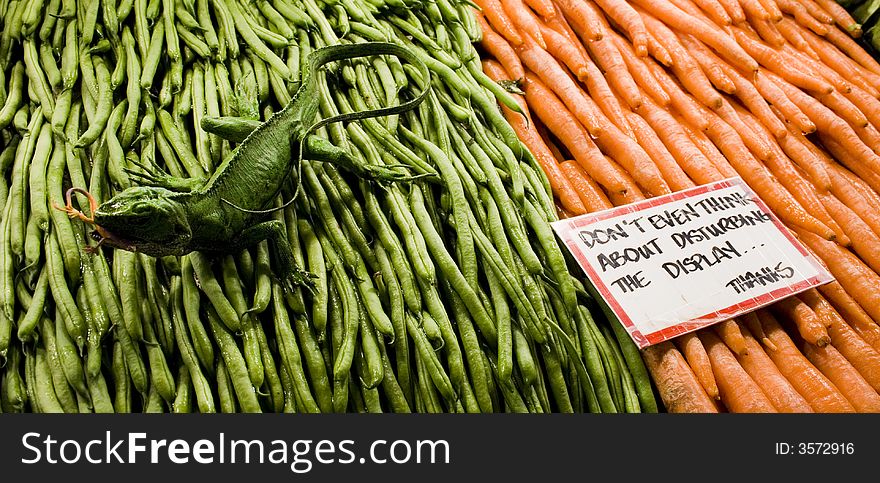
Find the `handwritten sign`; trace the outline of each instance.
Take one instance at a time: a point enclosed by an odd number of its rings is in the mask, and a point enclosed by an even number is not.
[[[834,279],[773,214],[758,196],[738,177],[604,211],[571,218],[553,223],[556,233],[567,246],[604,300],[627,329],[638,346],[642,348],[748,312]]]

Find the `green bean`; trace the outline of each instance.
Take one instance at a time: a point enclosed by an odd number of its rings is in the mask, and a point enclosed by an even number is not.
[[[7,228],[11,250],[10,257],[14,254],[20,257],[23,255],[26,227],[27,196],[29,167],[32,159],[43,122],[43,116],[36,112],[31,119],[26,132],[23,133],[22,142],[18,145],[11,175],[12,183],[9,189],[8,201],[9,219]],[[12,319],[12,310],[10,305],[7,316]],[[12,298],[5,299],[11,304]],[[36,110],[42,110],[38,106]]]
[[[176,413],[188,413],[192,412],[192,398],[193,394],[192,383],[189,371],[185,365],[181,365],[178,369],[178,374],[176,384],[176,395],[171,405],[171,412]]]
[[[114,399],[113,406],[116,413],[128,413],[132,412],[131,382],[126,365],[124,351],[121,343],[117,341],[113,343],[112,358],[112,375],[114,390]]]
[[[191,0],[184,3],[176,2],[173,13],[179,22],[181,24],[187,28],[201,31],[202,27],[193,15],[188,9],[194,8],[194,1]]]
[[[174,105],[173,110],[175,119],[180,119],[184,116],[188,115],[192,112],[193,106],[193,86],[194,69],[188,69],[185,74],[183,88],[181,92],[174,96]],[[185,140],[189,145],[189,140],[188,136],[185,136]]]
[[[217,92],[216,78],[212,62],[205,62],[205,85],[204,89],[205,95],[205,112],[207,116],[216,117],[220,117],[220,107]],[[208,134],[208,138],[211,157],[212,162],[212,166],[217,166],[222,162],[221,145],[222,141],[219,136],[212,134]]]
[[[222,413],[235,413],[237,407],[234,389],[229,373],[223,358],[219,358],[216,371],[217,377],[217,389],[220,402],[220,408]]]
[[[303,4],[307,13],[313,20],[317,26],[323,42],[327,45],[334,45],[338,43],[338,38],[321,10],[314,0],[304,0]]]
[[[61,4],[61,0],[50,0],[43,13],[38,36],[41,41],[48,44],[55,29],[55,25]],[[35,13],[40,13],[38,8]],[[34,21],[39,20],[35,18]]]
[[[231,255],[226,255],[222,260],[221,267],[224,292],[240,323],[241,333],[243,340],[243,351],[250,379],[253,386],[257,388],[262,386],[265,374],[260,353],[259,342],[257,338],[255,324],[251,314],[247,313],[247,303],[244,296],[239,276],[235,266],[234,259]]]
[[[614,335],[619,343],[623,358],[630,373],[632,375],[641,409],[645,412],[653,413],[657,412],[657,404],[653,392],[650,379],[641,356],[637,347],[616,318],[609,318],[609,323],[614,331]]]
[[[314,25],[314,21],[302,9],[286,0],[273,0],[272,4],[277,11],[294,25],[300,28],[308,28]]]
[[[92,312],[83,286],[82,285],[76,290],[75,298],[78,307],[82,315],[87,328],[86,345],[86,349],[84,359],[86,374],[95,374],[101,371],[102,347],[98,336]],[[80,352],[82,356],[82,348]]]
[[[54,390],[59,402],[66,412],[77,412],[77,408],[76,397],[71,389],[63,370],[62,364],[57,351],[55,337],[54,323],[44,316],[40,318],[40,336],[42,340],[42,344],[46,352],[46,358],[50,371],[52,383]]]
[[[79,394],[84,397],[90,397],[86,386],[85,376],[79,355],[73,341],[70,337],[66,324],[55,322],[55,334],[56,348],[63,372],[70,386]],[[61,309],[60,307],[56,307],[56,322]]]
[[[210,58],[211,54],[210,50],[207,44],[204,42],[186,26],[181,23],[177,23],[175,27],[179,37],[183,42],[185,46],[190,48],[195,54],[204,59]]]
[[[204,177],[206,173],[204,169],[192,152],[184,138],[185,135],[175,123],[171,115],[165,109],[160,109],[157,114],[160,125],[164,135],[171,145],[181,161],[190,177]]]
[[[173,276],[171,282],[172,318],[174,325],[174,335],[181,358],[188,370],[191,378],[199,411],[203,413],[211,413],[216,412],[210,386],[199,368],[199,361],[196,350],[188,333],[186,324],[184,320],[186,289],[184,280],[179,276]],[[212,369],[211,358],[206,366]],[[203,332],[204,330],[200,323],[199,326]]]
[[[17,326],[17,337],[22,341],[29,341],[33,339],[33,332],[41,319],[48,290],[48,271],[44,265],[40,273],[34,292],[33,299],[27,309],[24,317]]]
[[[215,341],[220,349],[220,353],[229,371],[229,376],[232,381],[236,396],[244,412],[262,412],[256,396],[256,392],[250,381],[244,358],[238,348],[233,337],[221,323],[214,307],[207,307],[207,316]]]
[[[244,41],[253,51],[255,54],[266,62],[281,74],[284,79],[292,80],[290,72],[285,63],[265,45],[261,39],[257,35],[245,16],[235,1],[229,0],[218,0],[214,3],[224,2],[228,12],[232,17],[236,30],[241,34]],[[284,43],[286,47],[286,39]]]
[[[87,3],[83,2],[83,14],[80,35],[82,45],[91,45],[96,29],[98,13],[100,6],[100,1],[92,1]]]
[[[138,303],[137,284],[137,276],[139,272],[137,255],[123,251],[117,251],[114,256],[115,285],[118,289],[119,298],[124,329],[132,340],[136,342],[144,340],[144,325],[141,320],[141,315]]]
[[[488,385],[482,376],[484,372],[483,361],[480,355],[481,349],[477,334],[473,326],[473,322],[461,298],[454,291],[448,279],[441,281],[446,297],[450,301],[452,316],[456,323],[471,377],[470,384],[465,374],[461,351],[458,346],[458,342],[448,316],[440,309],[439,302],[435,297],[431,296],[426,297],[429,312],[433,312],[433,318],[437,321],[443,335],[449,360],[450,374],[453,383],[458,387],[464,402],[464,407],[467,412],[491,412],[492,408],[491,398],[488,393]]]
[[[24,132],[28,130],[30,111],[28,105],[22,105],[15,113],[13,118],[12,123],[13,128],[19,132]],[[39,105],[37,108],[39,109]]]
[[[66,327],[65,333],[73,337],[78,347],[82,347],[85,341],[86,330],[84,321],[69,290],[64,277],[60,250],[55,236],[49,236],[46,248],[49,282],[52,294]]]
[[[89,389],[90,399],[95,413],[114,413],[114,408],[103,373],[99,372],[93,376],[86,372],[86,378]]]
[[[220,27],[218,31],[218,43],[222,36],[225,40],[223,43],[227,46],[229,57],[234,59],[239,57],[239,42],[237,39],[235,24],[233,17],[224,0],[211,0],[214,7],[214,12]]]
[[[27,398],[27,389],[19,371],[21,363],[21,356],[20,349],[16,346],[12,346],[8,354],[2,379],[2,387],[0,387],[0,399],[2,399],[4,411],[17,412],[23,412]]]
[[[405,316],[404,296],[399,283],[397,274],[387,253],[381,246],[376,246],[376,252],[380,267],[381,278],[386,288],[389,301],[391,318],[395,333],[403,335],[393,341],[395,354],[396,374],[396,382],[404,393],[405,398],[408,403],[412,401],[412,389],[410,377],[411,373],[410,364],[409,344],[408,337],[403,336],[407,332]],[[394,374],[386,368],[386,376]],[[380,343],[380,348],[385,348]]]
[[[163,401],[155,386],[151,385],[147,393],[143,407],[143,412],[149,414],[164,413],[165,409],[163,405]]]
[[[124,23],[128,16],[131,12],[134,4],[134,0],[120,0],[119,4],[116,9],[117,11],[117,19],[120,24]]]
[[[128,174],[123,170],[126,166],[125,159],[125,152],[116,134],[123,121],[125,112],[128,108],[128,101],[124,99],[114,107],[106,126],[104,134],[104,142],[108,150],[108,154],[107,173],[111,182],[115,185],[123,189],[132,186]]]
[[[173,321],[172,321],[169,307],[170,303],[167,297],[167,292],[164,287],[159,288],[158,275],[156,269],[156,258],[141,254],[141,265],[145,276],[147,297],[145,299],[152,309],[157,326],[157,335],[162,347],[169,357],[174,355]]]
[[[182,84],[182,71],[175,67],[175,65],[180,65],[181,59],[181,54],[177,30],[174,21],[174,0],[162,0],[162,10],[167,13],[162,17],[164,23],[165,31],[166,49],[165,53],[171,61],[172,66],[170,71],[172,78],[172,92],[177,92]]]
[[[603,325],[600,329],[611,350],[611,354],[616,362],[617,366],[621,368],[620,372],[622,399],[621,410],[630,413],[639,412],[639,406],[637,393],[633,383],[633,379],[626,367],[626,362],[623,357],[622,353],[615,340],[615,337],[611,329]]]
[[[360,344],[361,354],[364,360],[364,370],[360,373],[361,380],[361,384],[368,389],[374,388],[380,384],[384,374],[384,370],[382,362],[382,358],[378,348],[379,343],[377,339],[375,331],[369,319],[362,310],[359,317],[360,335]]]
[[[51,45],[47,43],[42,43],[39,48],[39,54],[40,66],[45,73],[48,81],[53,93],[60,91],[62,80],[61,73],[59,69],[57,61],[55,60]]]
[[[430,378],[424,374],[430,371],[423,360],[421,355],[417,353],[416,357],[417,365],[417,372],[421,397],[424,404],[424,412],[431,413],[440,413],[443,411],[434,387],[431,383]]]
[[[279,354],[283,365],[293,384],[298,402],[297,407],[306,412],[316,413],[321,411],[312,394],[302,364],[301,354],[293,332],[286,308],[283,303],[283,295],[279,284],[273,283],[273,318]]]
[[[113,104],[112,90],[110,84],[110,75],[104,63],[101,59],[96,59],[94,62],[96,77],[99,91],[97,98],[96,118],[90,122],[88,129],[79,137],[73,147],[84,147],[89,145],[96,141],[105,128],[110,117]]]
[[[227,328],[232,331],[237,332],[241,330],[241,324],[238,314],[226,297],[211,269],[210,264],[206,257],[202,253],[194,252],[188,256],[198,280],[198,286],[205,294],[211,302],[211,305],[217,310],[217,314],[220,319]]]
[[[421,318],[422,327],[428,339],[433,342],[439,341],[441,344],[441,348],[444,343],[442,334],[439,326],[436,321],[432,318],[428,312],[422,311]]]
[[[41,413],[63,413],[64,410],[56,395],[52,385],[51,372],[46,356],[45,349],[41,347],[37,347],[34,355],[29,357],[35,359],[32,363],[34,374],[33,379],[36,385],[34,389],[35,402]],[[27,352],[24,357],[29,358]]]
[[[151,89],[163,50],[165,35],[165,28],[164,23],[157,23],[154,27],[149,42],[149,50],[142,51],[142,57],[144,61],[140,77],[140,84],[143,89]]]
[[[35,274],[41,259],[42,243],[41,231],[37,224],[36,217],[31,214],[26,224],[26,231],[24,251],[24,261],[25,266],[21,269],[21,274],[31,280]]]
[[[61,92],[56,99],[56,104],[51,123],[52,128],[55,134],[64,140],[66,140],[65,131],[64,129],[69,118],[70,110],[73,98],[73,91],[70,89],[66,89]]]
[[[122,32],[122,44],[125,52],[126,64],[126,75],[128,79],[126,90],[126,97],[128,101],[128,107],[122,124],[120,138],[121,145],[126,148],[131,146],[137,132],[139,107],[141,102],[141,86],[139,81],[141,77],[141,69],[140,62],[136,54],[134,39],[128,27],[125,27]]]
[[[130,376],[133,385],[136,390],[143,395],[148,389],[148,383],[145,365],[138,348],[132,340],[128,332],[124,328],[117,325],[114,330],[114,334],[117,341],[121,346],[125,357],[126,367]]]
[[[51,89],[45,76],[43,69],[40,68],[39,57],[35,41],[25,39],[22,43],[25,68],[28,80],[29,90],[31,87],[36,95],[36,100],[42,107],[42,114],[47,121],[51,121],[51,117],[54,109],[54,97],[52,96]]]
[[[221,109],[221,116],[230,116],[234,115],[234,99],[235,93],[230,82],[230,74],[225,65],[217,62],[214,66],[215,82]]]

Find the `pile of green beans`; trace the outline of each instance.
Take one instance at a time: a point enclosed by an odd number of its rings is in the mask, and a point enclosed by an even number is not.
[[[500,113],[497,102],[516,108],[515,101],[482,73],[474,43],[481,35],[467,0],[0,0],[0,363],[0,408],[6,412],[635,412],[657,410],[650,382],[636,347],[616,321],[607,319],[585,290],[549,227],[558,217],[546,177]],[[199,127],[224,115],[262,121],[291,100],[310,52],[325,45],[389,41],[411,48],[430,68],[432,90],[424,103],[406,114],[324,126],[317,133],[367,164],[408,165],[427,175],[414,182],[382,185],[353,178],[328,164],[305,161],[278,204],[297,193],[296,201],[273,215],[285,225],[297,264],[315,275],[315,290],[284,291],[273,274],[273,261],[266,241],[238,253],[212,259],[200,253],[159,259],[96,245],[82,224],[59,210],[68,187],[84,188],[101,202],[132,184],[125,170],[154,165],[177,177],[209,176],[236,145]],[[419,72],[389,56],[375,56],[334,64],[320,77],[322,117],[397,104],[416,94]],[[88,200],[77,192],[74,201],[88,215]]]

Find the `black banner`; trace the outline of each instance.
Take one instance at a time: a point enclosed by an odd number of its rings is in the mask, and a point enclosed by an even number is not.
[[[689,481],[766,480],[769,475],[810,478],[876,474],[876,462],[880,454],[880,417],[865,415],[836,416],[828,415],[551,415],[529,416],[502,415],[349,415],[82,415],[1,415],[0,423],[0,472],[41,482],[48,478],[96,481],[114,480],[168,482],[207,478],[223,481],[244,478],[270,478],[274,481],[337,481],[341,478],[356,478],[360,481],[472,481],[477,478],[511,481],[566,479],[583,482],[595,477]]]

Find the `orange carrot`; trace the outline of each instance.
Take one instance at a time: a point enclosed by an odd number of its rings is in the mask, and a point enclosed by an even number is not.
[[[880,75],[880,66],[875,59],[851,38],[838,29],[831,28],[825,36],[825,38],[859,64],[876,74]]]
[[[818,54],[805,38],[797,24],[791,18],[785,17],[776,24],[776,28],[786,41],[799,51],[804,53],[815,59],[820,59]]]
[[[591,140],[587,132],[554,93],[543,84],[535,74],[526,72],[526,101],[533,111],[544,124],[566,147],[585,171],[595,180],[610,192],[623,193],[627,188],[627,184],[607,163],[599,150]]]
[[[628,136],[632,137],[630,127],[626,121],[626,117],[614,93],[599,69],[593,62],[587,63],[588,73],[588,77],[585,84],[589,93],[589,97],[593,99],[610,121]]]
[[[805,136],[792,126],[789,126],[791,129],[788,136],[779,139],[780,146],[787,155],[807,174],[819,193],[826,193],[831,187],[831,179],[826,168],[825,154],[809,141]]]
[[[567,160],[560,163],[560,168],[574,189],[587,212],[592,212],[604,210],[613,206],[599,186],[582,169],[574,160]]]
[[[542,36],[536,19],[525,5],[522,0],[499,0],[505,12],[511,20],[515,28],[533,37],[542,48],[546,48],[546,44]]]
[[[583,91],[569,76],[554,58],[550,54],[539,47],[526,38],[523,46],[518,49],[519,56],[527,68],[539,77],[544,86],[550,87],[553,91],[562,101],[579,122],[594,136],[599,135],[603,128],[598,119],[599,113],[592,102],[585,95]]]
[[[515,25],[505,11],[500,0],[473,0],[479,6],[493,28],[508,41],[515,46],[522,44],[523,40]]]
[[[769,20],[770,16],[762,4],[759,0],[739,0],[739,2],[750,21],[755,20],[762,20],[764,21]]]
[[[744,354],[748,349],[745,342],[744,337],[736,320],[734,319],[730,319],[714,325],[715,332],[734,353],[738,355]]]
[[[666,2],[659,2],[651,0],[633,0],[636,4],[671,28],[680,32],[690,34],[702,42],[708,45],[735,66],[748,72],[758,71],[758,63],[751,57],[725,32],[693,17],[675,6]]]
[[[880,191],[880,175],[873,169],[862,162],[853,155],[852,151],[839,144],[838,140],[824,133],[820,133],[819,138],[823,145],[836,160],[858,176],[857,177],[869,185],[873,191]],[[870,149],[866,147],[867,151],[861,152],[866,156],[871,156],[873,152],[869,153]]]
[[[604,37],[605,29],[595,10],[589,7],[587,3],[574,0],[555,0],[556,4],[563,13],[577,34],[581,36],[584,42],[600,40]]]
[[[867,224],[875,235],[880,235],[880,211],[861,195],[858,189],[853,186],[846,178],[835,169],[832,169],[828,172],[831,183],[831,193],[848,208],[857,214],[861,219],[863,223]]]
[[[699,337],[706,348],[719,390],[721,399],[725,405],[731,412],[740,413],[772,413],[778,411],[760,388],[739,363],[734,355],[712,331],[699,331]]]
[[[777,4],[782,11],[793,16],[796,23],[815,32],[816,34],[824,36],[828,33],[829,29],[827,24],[819,21],[812,16],[801,3],[796,0],[777,0]]]
[[[641,106],[642,100],[637,86],[625,64],[621,54],[612,40],[606,35],[603,39],[587,43],[588,50],[603,72],[610,85],[614,87],[617,92],[624,100],[629,108],[634,110]]]
[[[552,0],[525,0],[525,3],[530,7],[540,16],[546,18],[552,17],[556,15],[556,10]]]
[[[711,18],[714,23],[724,26],[730,25],[733,21],[732,17],[718,0],[694,0],[694,2],[707,16]]]
[[[707,352],[700,339],[695,333],[689,333],[678,337],[674,341],[679,349],[684,355],[690,367],[693,371],[701,385],[709,397],[715,399],[720,399],[720,395],[719,390]]]
[[[812,0],[800,0],[800,3],[803,4],[808,13],[816,19],[821,22],[830,25],[834,25],[834,18],[819,5],[819,4]]]
[[[633,78],[640,88],[657,103],[663,106],[667,106],[670,102],[669,96],[659,85],[653,74],[647,66],[644,59],[639,58],[628,41],[615,32],[611,31],[609,35],[613,40],[621,53],[627,69],[631,73]]]
[[[785,45],[786,41],[785,37],[780,32],[777,28],[777,23],[774,23],[768,20],[761,20],[757,21],[753,21],[751,25],[759,37],[772,47],[779,48]]]
[[[875,272],[880,272],[880,239],[862,219],[834,196],[827,195],[822,197],[823,202],[831,215],[843,229],[851,241],[853,251]]]
[[[754,156],[763,161],[767,161],[774,154],[769,142],[754,129],[743,121],[728,101],[723,101],[721,105],[716,111],[721,118],[737,132],[745,145],[747,146]]]
[[[698,184],[704,184],[721,179],[721,176],[712,164],[694,144],[680,123],[666,111],[650,101],[646,101],[640,111],[641,115],[661,140],[670,153],[688,176]]]
[[[679,38],[684,46],[688,51],[711,83],[719,90],[728,94],[735,94],[737,88],[726,72],[722,67],[723,62],[720,62],[711,52],[708,48],[688,35],[680,35]]]
[[[584,57],[574,44],[567,40],[566,36],[549,27],[547,23],[539,23],[542,35],[547,45],[547,52],[564,64],[580,80],[586,80],[589,72],[586,65],[590,61]]]
[[[667,67],[671,67],[673,63],[672,59],[669,53],[657,39],[649,32],[648,36],[649,40],[648,45],[648,50],[651,57],[661,64]]]
[[[812,364],[824,374],[840,391],[859,413],[875,413],[880,412],[880,396],[862,376],[839,351],[832,346],[820,348],[804,343],[803,350],[804,354]]]
[[[835,22],[842,30],[846,32],[852,37],[857,38],[862,35],[861,25],[857,23],[847,11],[847,10],[833,0],[815,0],[817,4],[829,14],[833,18]]]
[[[778,369],[792,385],[808,402],[815,412],[825,413],[856,412],[852,406],[831,381],[818,370],[802,355],[793,342],[768,311],[761,309],[758,314],[764,332],[777,348],[765,350]]]
[[[744,353],[737,355],[737,360],[743,368],[761,388],[779,412],[788,413],[812,413],[813,409],[805,398],[801,396],[775,365],[756,338],[746,327],[742,325],[741,329],[746,349]],[[763,334],[762,328],[759,334]]]
[[[645,120],[635,113],[628,113],[627,118],[639,144],[651,158],[657,166],[666,182],[674,192],[696,186],[685,173],[653,129]]]
[[[524,70],[518,56],[506,39],[493,30],[489,25],[485,17],[481,12],[477,12],[476,17],[481,27],[482,33],[481,46],[497,60],[501,63],[505,71],[510,74],[513,80],[524,78]]]
[[[738,0],[718,0],[718,2],[724,9],[730,17],[733,23],[738,23],[745,22],[746,20],[745,14]]]
[[[830,337],[824,325],[810,307],[796,296],[782,299],[771,306],[776,312],[794,323],[801,337],[809,343],[818,346],[823,347],[831,342]]]
[[[700,111],[702,107],[694,98],[687,94],[675,80],[667,74],[665,70],[655,62],[649,60],[647,64],[651,70],[660,85],[667,93],[670,97],[670,105],[694,127],[700,130],[704,130],[708,129],[708,122],[705,117],[700,115]]]
[[[719,62],[718,65],[725,74],[730,79],[734,86],[736,96],[761,122],[765,126],[771,131],[776,138],[781,138],[786,136],[787,130],[785,125],[772,111],[765,100],[755,86],[738,72],[726,64]],[[718,62],[717,57],[708,57]],[[712,55],[710,52],[705,52],[707,56]]]
[[[729,178],[738,176],[738,174],[718,148],[706,135],[705,133],[694,128],[676,116],[692,142],[710,163],[706,168],[718,173],[720,179]]]
[[[823,308],[829,312],[833,322],[828,330],[832,340],[832,344],[856,369],[875,390],[880,390],[880,354],[856,333],[826,301],[827,308]]]
[[[849,92],[843,94],[852,105],[865,116],[872,127],[876,129],[880,124],[880,100],[874,97],[864,90],[857,86],[853,86]]]
[[[819,258],[823,260],[831,273],[850,295],[876,320],[880,320],[880,277],[861,262],[857,257],[835,243],[830,242],[804,230],[795,228],[801,240],[805,242]]]
[[[854,128],[862,128],[867,127],[869,123],[864,113],[855,106],[839,92],[836,91],[818,98],[821,102]],[[861,132],[857,130],[857,134]]]
[[[799,109],[788,97],[783,90],[778,87],[774,82],[765,75],[758,73],[755,77],[755,85],[758,90],[771,106],[771,110],[775,109],[779,111],[781,117],[785,119],[797,127],[799,132],[808,134],[816,131],[816,126],[810,118]]]
[[[838,173],[849,181],[849,182],[859,193],[863,197],[879,211],[880,211],[880,195],[866,183],[866,181],[837,163],[831,165]]]
[[[816,93],[825,94],[833,91],[833,87],[824,80],[809,76],[791,65],[781,53],[756,41],[740,29],[734,29],[734,35],[740,45],[764,67],[794,85]]]
[[[600,135],[595,137],[595,142],[605,154],[609,156],[628,171],[643,191],[655,196],[671,193],[670,188],[652,159],[636,141],[620,132],[614,125],[608,122],[606,127]]]
[[[845,95],[852,91],[853,85],[846,79],[834,70],[829,68],[816,59],[800,51],[789,45],[785,45],[782,50],[800,64],[810,75],[821,76],[833,86],[835,90]]]
[[[647,32],[641,17],[626,1],[620,0],[595,0],[595,2],[607,16],[621,28],[628,36],[636,53],[640,57],[644,57],[648,55],[647,45],[648,41]]]
[[[877,74],[866,69],[844,54],[832,44],[810,31],[802,30],[801,32],[804,38],[817,54],[822,62],[836,71],[845,78],[865,89],[874,97],[880,97],[878,89],[880,86],[880,78]]]
[[[585,47],[576,33],[572,28],[561,11],[558,7],[556,8],[557,14],[550,18],[543,19],[543,23],[558,33],[566,37],[569,41],[581,54],[585,58],[589,58]]]
[[[623,179],[627,186],[626,190],[617,193],[613,192],[608,193],[610,201],[616,206],[628,204],[646,199],[645,195],[637,185],[631,174],[625,170],[611,158],[605,155],[606,163]]]
[[[719,409],[707,395],[682,355],[671,342],[666,341],[656,345],[645,348],[642,352],[643,358],[660,395],[666,409],[671,413],[717,413]]]
[[[756,312],[749,312],[741,317],[743,325],[741,327],[741,331],[747,339],[750,333],[752,336],[764,346],[772,350],[777,350],[777,348],[764,332]],[[746,330],[747,327],[748,333]]]
[[[768,20],[775,23],[781,21],[783,17],[782,13],[775,1],[776,0],[758,0],[768,14]]]
[[[838,282],[832,282],[819,287],[818,289],[822,294],[835,308],[844,319],[863,340],[871,345],[876,351],[880,351],[880,327],[864,310],[842,287]]]

